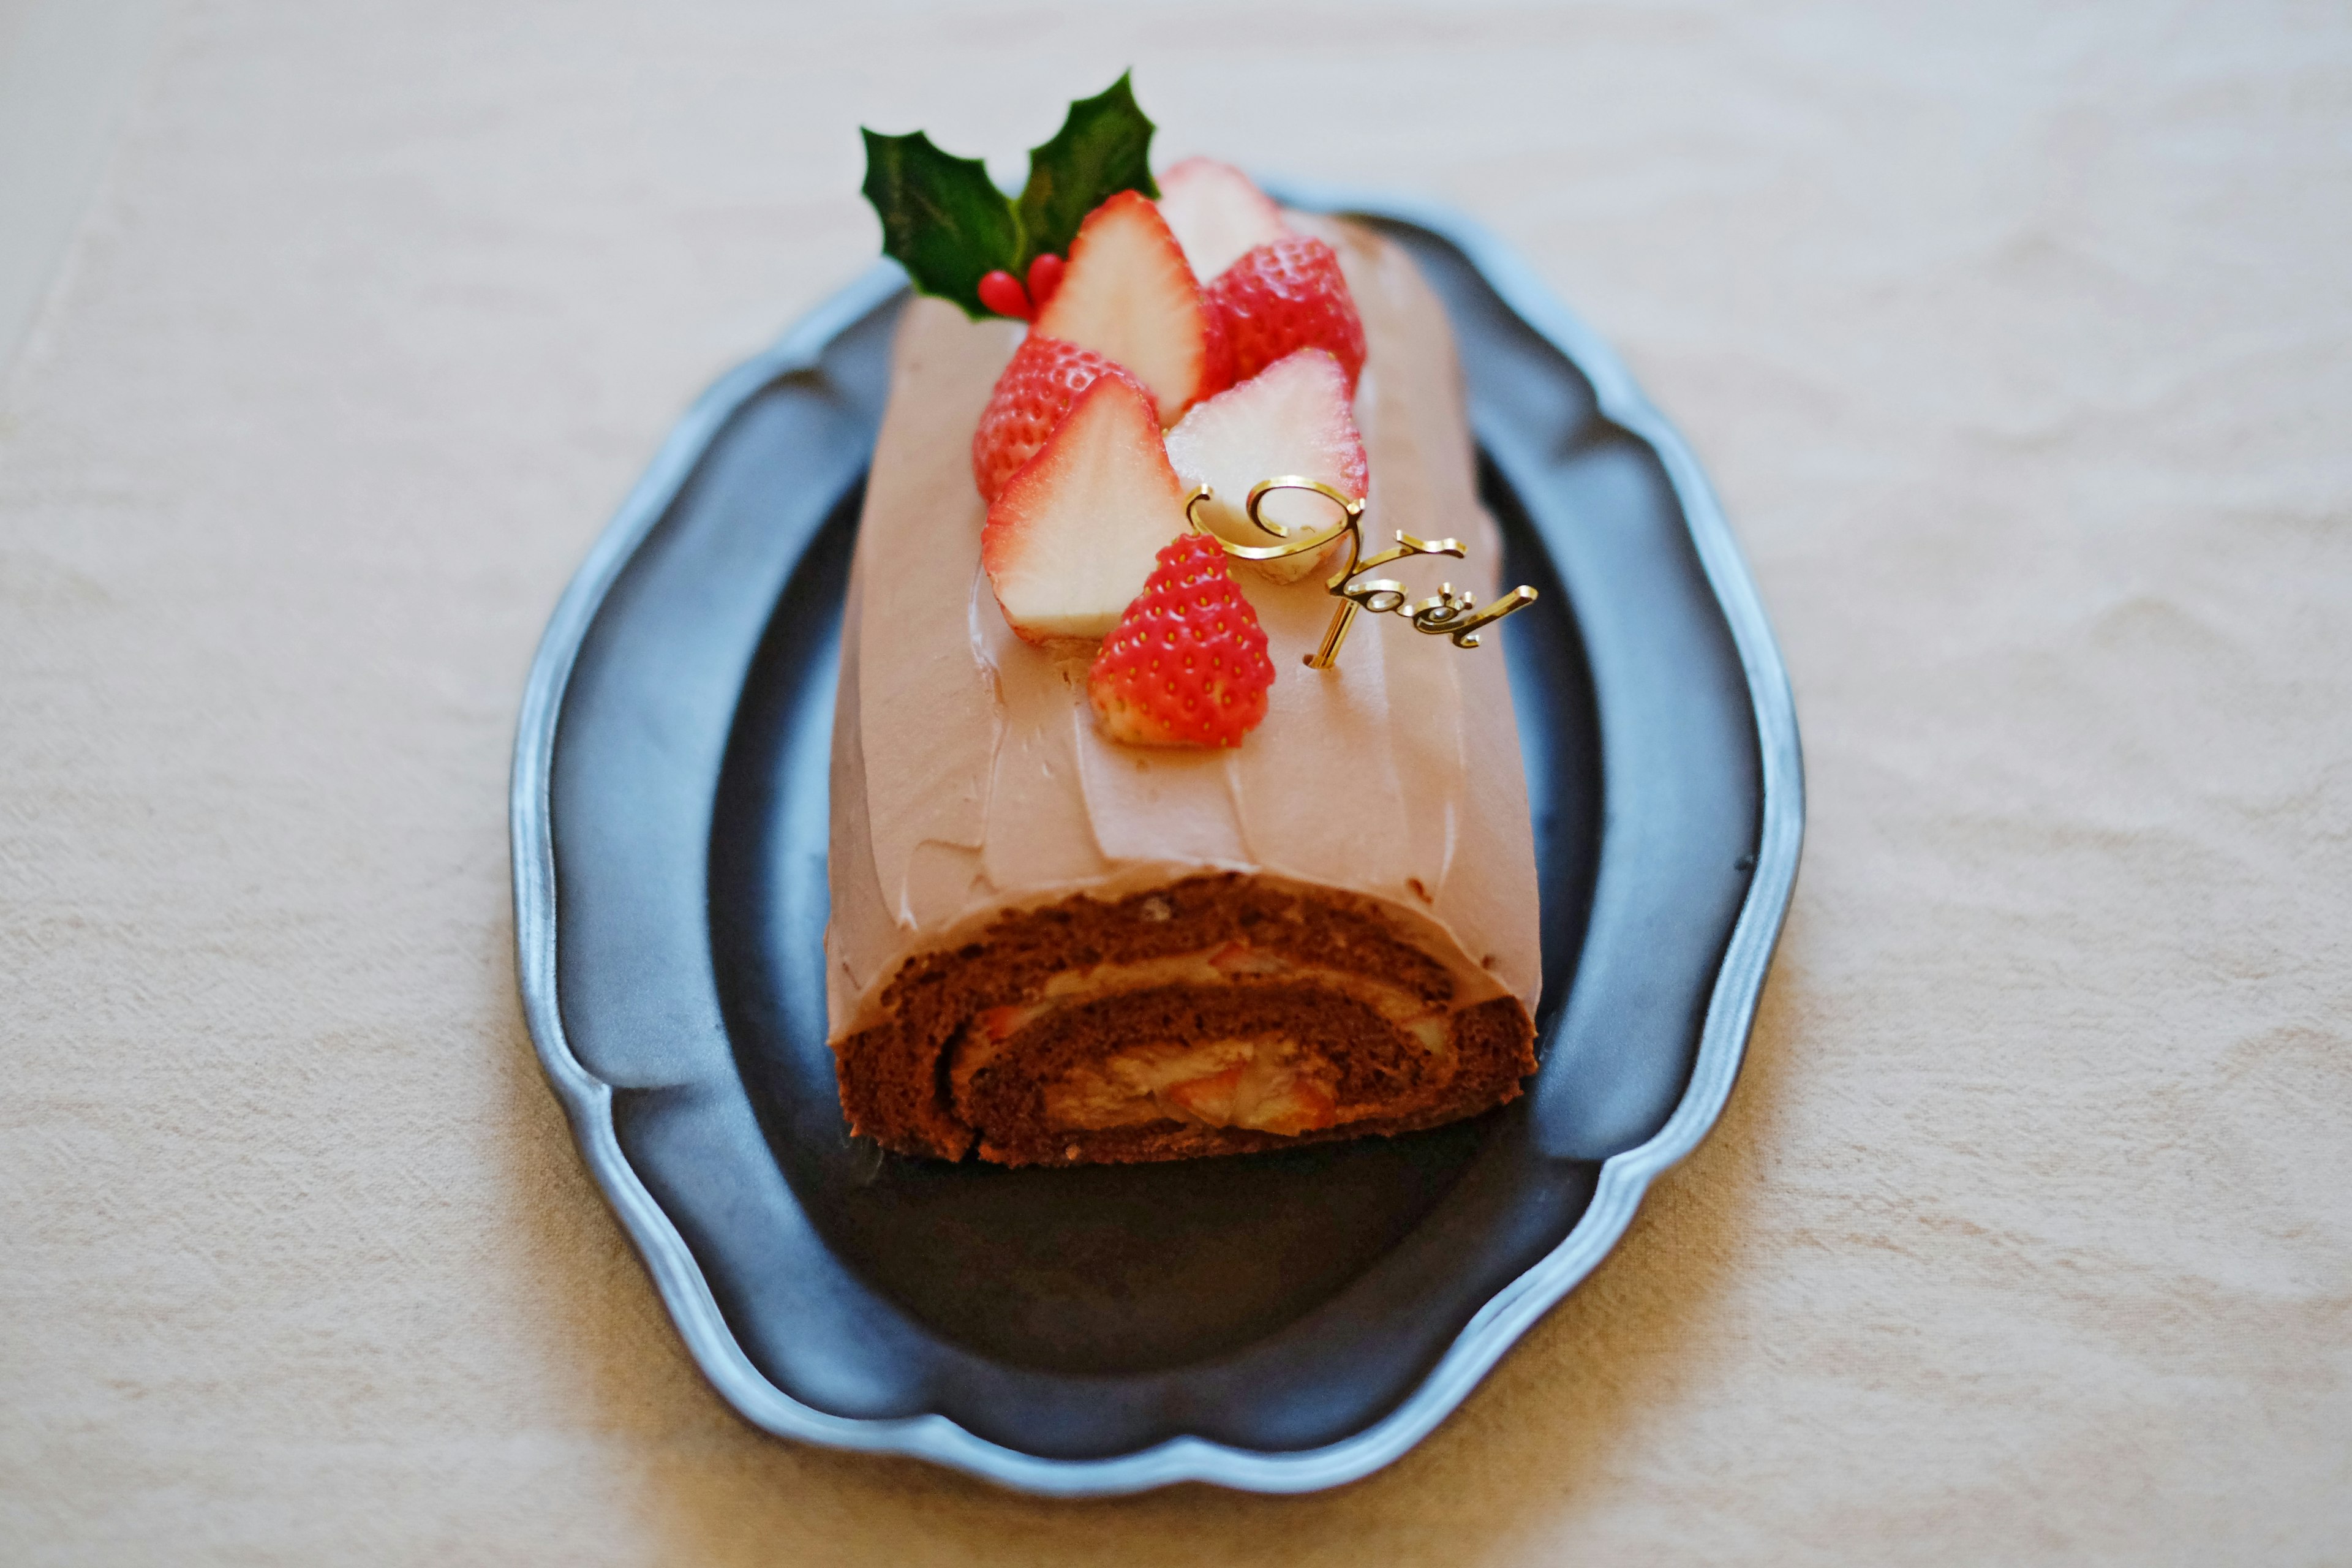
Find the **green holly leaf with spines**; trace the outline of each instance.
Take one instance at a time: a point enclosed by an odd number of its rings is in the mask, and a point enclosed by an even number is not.
[[[1018,203],[1024,242],[1016,275],[1025,276],[1026,264],[1040,253],[1066,256],[1083,218],[1113,195],[1131,188],[1154,200],[1159,194],[1147,160],[1155,127],[1133,100],[1129,71],[1096,97],[1072,102],[1063,126],[1051,139],[1031,151],[1028,180]]]
[[[1099,95],[1073,103],[1056,135],[1031,151],[1028,182],[1017,202],[994,186],[982,160],[954,157],[933,145],[923,132],[893,137],[864,130],[867,165],[864,193],[883,224],[884,253],[901,262],[918,290],[951,300],[975,320],[993,314],[979,300],[978,284],[990,271],[1003,269],[1024,280],[1032,259],[1047,252],[1066,257],[1083,218],[1113,195],[1130,188],[1156,200],[1159,194],[1147,160],[1155,126],[1136,105],[1128,72]]]
[[[899,261],[919,290],[952,300],[976,321],[992,315],[979,300],[977,284],[989,272],[999,268],[1018,273],[1027,260],[1022,216],[1013,201],[992,183],[982,160],[955,157],[934,146],[922,131],[895,137],[863,129],[867,165],[863,192],[882,222],[884,253]]]

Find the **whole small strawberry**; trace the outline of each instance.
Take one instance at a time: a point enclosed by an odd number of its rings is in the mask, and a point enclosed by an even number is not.
[[[1113,631],[1105,639],[1089,674],[1089,698],[1104,731],[1112,740],[1139,745],[1234,747],[1263,720],[1275,671],[1256,613],[1234,584],[1219,541],[1190,532],[1158,551],[1158,564]]]
[[[1204,291],[1230,346],[1233,379],[1241,382],[1301,348],[1325,349],[1341,363],[1352,395],[1366,353],[1364,331],[1334,250],[1321,239],[1292,234],[1255,247],[1219,274]]]

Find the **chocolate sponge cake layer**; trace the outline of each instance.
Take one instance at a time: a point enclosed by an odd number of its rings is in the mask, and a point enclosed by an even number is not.
[[[1535,1063],[1527,1011],[1508,995],[1463,1003],[1454,975],[1372,900],[1231,873],[1199,876],[1113,900],[1083,895],[1001,917],[975,940],[912,959],[883,994],[884,1020],[839,1042],[840,1081],[853,1129],[902,1152],[955,1159],[971,1152],[1006,1164],[1139,1162],[1245,1152],[1307,1141],[1433,1127],[1511,1099]]]

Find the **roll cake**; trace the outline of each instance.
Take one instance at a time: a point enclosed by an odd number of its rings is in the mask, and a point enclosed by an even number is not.
[[[1095,641],[1015,629],[982,557],[992,507],[975,487],[974,434],[1025,334],[1020,322],[977,311],[921,296],[905,307],[857,537],[844,629],[832,761],[827,1007],[842,1101],[851,1130],[905,1154],[1023,1164],[1163,1161],[1433,1127],[1508,1101],[1535,1067],[1532,1020],[1540,984],[1533,836],[1500,637],[1464,647],[1381,614],[1360,616],[1330,668],[1305,668],[1334,623],[1327,559],[1233,570],[1274,672],[1245,742],[1190,748],[1122,743],[1088,694],[1103,656]],[[1491,599],[1501,542],[1479,502],[1458,366],[1443,308],[1405,252],[1366,228],[1292,216],[1286,226],[1332,247],[1362,328],[1351,408],[1369,476],[1364,538],[1454,536],[1465,558],[1447,570]],[[1114,395],[1171,413],[1168,369],[1156,362]],[[1050,313],[1034,266],[1031,296],[983,279],[977,296]],[[1013,491],[1018,471],[981,476]]]

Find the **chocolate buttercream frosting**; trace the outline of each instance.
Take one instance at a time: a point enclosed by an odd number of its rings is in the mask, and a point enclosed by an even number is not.
[[[852,1129],[906,1152],[1016,1163],[1175,1158],[1438,1124],[1508,1100],[1533,1066],[1531,1022],[1540,981],[1532,833],[1499,626],[1467,650],[1388,616],[1360,616],[1333,670],[1305,668],[1336,606],[1318,575],[1286,584],[1235,563],[1277,667],[1265,720],[1237,749],[1196,751],[1123,747],[1099,734],[1085,694],[1091,645],[1040,648],[1013,636],[979,567],[983,507],[971,479],[970,436],[1022,329],[919,297],[905,309],[853,567],[835,731],[827,974],[831,1033]],[[1355,226],[1300,218],[1338,247],[1370,346],[1355,406],[1370,464],[1366,538],[1454,536],[1470,549],[1445,574],[1492,598],[1501,543],[1477,500],[1458,367],[1442,307],[1402,250]],[[1422,587],[1412,561],[1388,570]]]

